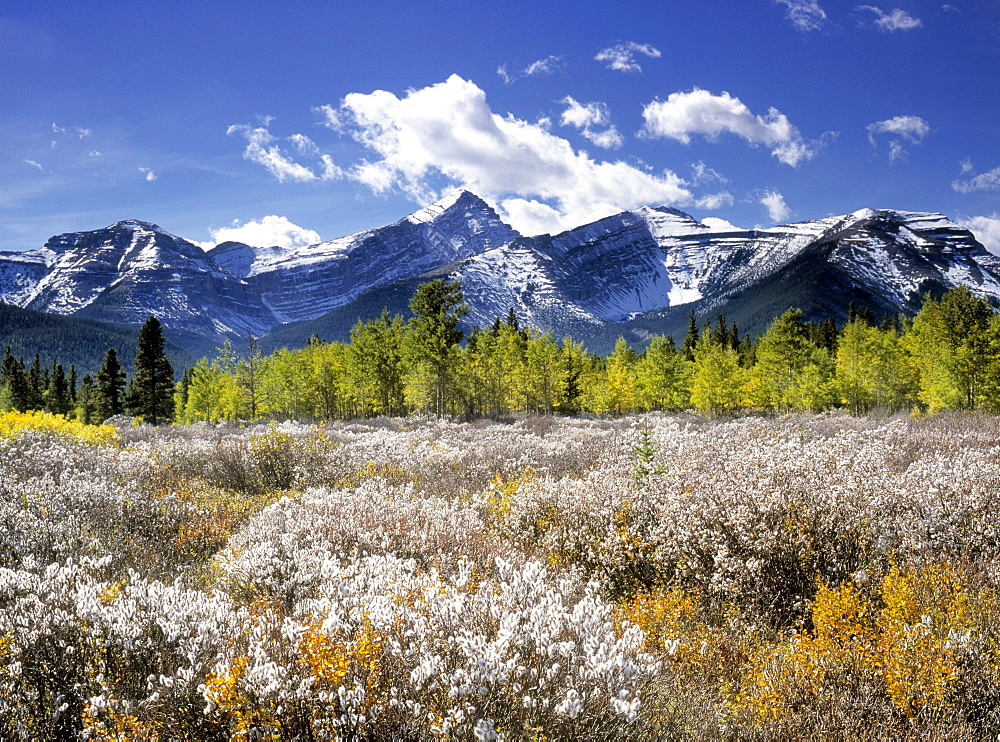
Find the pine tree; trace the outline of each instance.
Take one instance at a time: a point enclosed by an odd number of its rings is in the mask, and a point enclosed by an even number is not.
[[[75,364],[71,363],[68,384],[68,393],[70,406],[71,410],[77,406],[77,398],[78,384],[77,373],[75,368]]]
[[[44,393],[45,410],[51,414],[68,415],[72,408],[72,404],[69,395],[69,385],[62,364],[55,364],[49,378],[49,382]]]
[[[115,348],[109,348],[97,373],[95,386],[91,397],[92,413],[92,420],[96,422],[102,422],[110,417],[121,414],[124,410],[125,373],[122,369]]]
[[[689,361],[693,361],[694,357],[695,351],[698,346],[700,334],[695,313],[692,308],[689,315],[689,321],[686,335],[681,347],[682,352]]]
[[[88,374],[82,378],[77,394],[77,402],[80,412],[80,420],[85,424],[92,424],[95,420],[95,397],[96,391],[93,378]]]
[[[26,388],[25,405],[27,410],[41,410],[44,406],[43,394],[45,389],[45,385],[39,355],[36,353],[32,364],[27,373],[26,380]]]
[[[463,338],[463,333],[457,325],[469,310],[458,282],[438,279],[419,286],[409,304],[414,316],[408,324],[416,361],[429,365],[433,388],[432,410],[439,416],[446,412],[450,383],[449,375],[454,350]]]
[[[165,338],[161,324],[155,315],[151,315],[140,329],[137,339],[137,351],[134,363],[136,371],[129,384],[126,394],[126,406],[131,414],[141,416],[143,420],[154,425],[171,421],[174,414],[174,387],[173,370],[165,351]]]
[[[27,381],[23,361],[13,356],[10,346],[8,346],[0,366],[0,391],[2,395],[4,406],[22,412],[28,409],[28,396]]]

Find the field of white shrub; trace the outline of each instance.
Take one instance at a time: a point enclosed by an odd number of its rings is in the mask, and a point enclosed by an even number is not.
[[[329,425],[211,426],[89,428],[11,412],[0,426],[0,735],[4,739],[466,739],[753,738],[846,736],[983,738],[1000,731],[1000,419],[987,416],[853,418],[834,414],[711,421],[694,415],[598,419],[531,418],[511,424],[391,418]]]

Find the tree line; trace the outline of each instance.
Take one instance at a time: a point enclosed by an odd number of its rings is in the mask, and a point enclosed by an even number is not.
[[[100,368],[95,375],[86,374],[78,382],[75,366],[71,364],[68,374],[57,360],[49,367],[42,367],[38,353],[30,365],[26,365],[23,358],[15,357],[8,345],[0,365],[0,410],[38,410],[75,417],[85,423],[99,423],[113,416],[124,414],[136,416],[154,424],[172,421],[175,416],[174,398],[175,394],[174,371],[165,351],[165,339],[161,323],[152,314],[139,330],[133,375],[128,377],[114,347],[107,350]]]
[[[891,316],[878,322],[869,310],[851,311],[846,323],[804,321],[801,311],[789,309],[756,339],[744,336],[722,316],[702,325],[692,312],[686,336],[678,346],[672,337],[654,337],[640,354],[620,338],[610,356],[591,355],[579,342],[521,326],[513,311],[486,328],[459,329],[467,310],[459,284],[441,279],[419,287],[410,304],[411,320],[383,313],[377,320],[356,323],[346,344],[311,339],[304,348],[262,356],[252,341],[243,357],[228,346],[214,359],[203,359],[184,375],[177,393],[178,418],[184,421],[243,419],[329,419],[419,413],[454,416],[503,418],[517,413],[608,414],[695,409],[710,416],[746,412],[776,413],[844,408],[859,415],[875,408],[937,412],[948,409],[1000,411],[1000,318],[989,303],[962,286],[937,299],[927,297],[917,317]]]
[[[879,321],[868,311],[851,311],[846,324],[805,322],[800,311],[790,308],[756,339],[744,336],[721,315],[701,325],[692,311],[687,332],[679,346],[672,337],[654,336],[645,350],[637,353],[620,337],[610,356],[591,355],[580,342],[521,326],[513,310],[487,327],[464,332],[461,325],[468,310],[459,283],[439,279],[418,287],[410,303],[411,319],[383,312],[379,318],[354,325],[348,342],[325,342],[314,337],[303,348],[264,355],[252,336],[240,354],[227,341],[214,358],[202,358],[175,383],[163,346],[162,328],[153,316],[140,331],[134,374],[128,382],[112,348],[94,379],[85,376],[77,388],[73,369],[67,378],[58,365],[45,369],[5,356],[0,373],[0,407],[75,414],[89,423],[120,413],[138,415],[149,422],[284,419],[326,419],[427,414],[498,419],[521,413],[558,414],[696,410],[709,415],[846,409],[860,415],[874,408],[936,412],[951,409],[1000,411],[1000,319],[989,302],[961,286],[936,299],[928,297],[914,319],[896,316]]]

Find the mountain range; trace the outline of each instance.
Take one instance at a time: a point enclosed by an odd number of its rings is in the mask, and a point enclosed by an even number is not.
[[[654,334],[683,334],[691,310],[705,320],[721,313],[747,333],[761,332],[773,318],[792,305],[803,310],[806,319],[845,318],[851,303],[879,314],[914,314],[927,292],[938,294],[962,283],[1000,305],[1000,259],[987,251],[971,233],[940,214],[866,208],[847,215],[754,230],[718,230],[670,207],[645,207],[611,216],[557,235],[523,236],[507,225],[487,203],[468,191],[459,191],[386,227],[308,246],[260,248],[229,241],[207,251],[152,224],[128,219],[99,230],[53,236],[40,250],[0,253],[0,300],[9,307],[136,328],[154,312],[172,337],[199,350],[252,334],[263,339],[264,348],[299,345],[314,333],[329,340],[345,339],[356,320],[374,318],[384,308],[404,314],[416,285],[439,276],[459,280],[469,306],[468,323],[484,326],[513,309],[522,323],[581,340],[594,352],[607,352],[620,334],[639,346]]]

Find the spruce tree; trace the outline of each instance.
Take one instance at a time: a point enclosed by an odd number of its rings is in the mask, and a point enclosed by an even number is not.
[[[88,374],[82,378],[77,394],[77,401],[80,411],[80,420],[85,424],[92,424],[95,420],[95,406],[96,390],[93,378]]]
[[[142,417],[144,421],[157,425],[172,420],[174,413],[174,387],[173,370],[165,351],[165,339],[161,322],[151,314],[140,330],[137,339],[137,354],[134,362],[135,374],[130,381],[126,395],[126,405],[130,413]]]
[[[0,390],[3,394],[4,403],[12,409],[22,412],[28,410],[28,399],[27,380],[24,365],[22,360],[14,357],[9,346],[8,346],[0,364]]]
[[[44,392],[45,410],[51,414],[66,415],[71,411],[71,401],[69,395],[69,385],[62,364],[55,364],[49,378],[49,382]]]
[[[27,410],[41,410],[44,406],[43,394],[45,389],[45,385],[39,356],[36,352],[33,362],[26,375],[26,394],[25,405]]]
[[[414,315],[408,325],[417,361],[429,364],[433,381],[433,410],[439,416],[445,414],[450,386],[450,376],[455,347],[461,342],[464,335],[458,324],[468,311],[459,283],[441,278],[419,286],[408,305]]]
[[[689,320],[687,332],[681,348],[687,360],[693,361],[695,350],[698,345],[700,335],[696,315],[692,308],[689,315]]]
[[[124,398],[125,376],[114,348],[110,348],[106,353],[101,366],[97,374],[95,387],[92,396],[92,414],[94,422],[102,422],[112,416],[121,414],[124,410]]]

